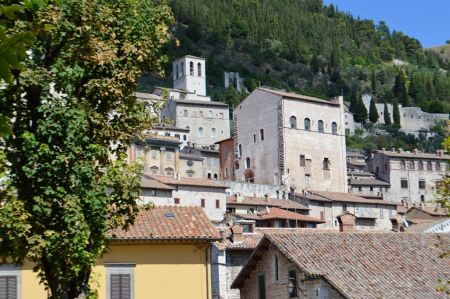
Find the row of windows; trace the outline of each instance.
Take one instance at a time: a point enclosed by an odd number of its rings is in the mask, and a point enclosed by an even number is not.
[[[197,117],[203,118],[204,116],[204,115],[203,111],[198,111],[198,116],[197,115],[197,111],[192,111],[190,116],[189,114],[189,111],[186,109],[185,108],[182,112],[181,110],[179,114],[185,117]],[[207,114],[207,117],[210,118],[214,118],[214,114],[212,110],[209,110]],[[220,113],[216,114],[216,116],[217,118],[224,119],[224,113]]]
[[[198,131],[198,137],[203,137],[204,135],[204,131],[203,127],[199,127],[197,133]],[[210,133],[211,137],[215,137],[217,136],[217,132],[216,128],[211,128]],[[223,133],[225,132],[221,131],[221,135],[225,134]]]
[[[414,170],[416,166],[416,164],[414,161],[410,161],[406,162],[405,160],[401,160],[400,163],[400,168],[401,170],[405,170],[406,168],[410,170]],[[421,161],[420,160],[417,164],[418,170],[424,170],[424,163]],[[429,170],[433,170],[433,166],[431,161],[428,161],[426,164],[426,169]],[[440,162],[435,162],[435,170],[441,171],[441,166]],[[385,169],[387,167],[386,165]]]
[[[184,62],[181,62],[181,65],[176,64],[176,71],[175,69],[176,74],[176,78],[179,78],[184,75]],[[189,64],[189,74],[192,76],[194,76],[195,72],[194,66],[194,62],[191,61]],[[198,63],[197,64],[197,76],[201,77],[202,75],[202,66],[200,62]]]
[[[401,178],[400,182],[401,184],[401,188],[405,189],[408,188],[408,179],[404,178]],[[418,185],[419,189],[426,189],[426,181],[424,179],[420,179],[418,182]],[[436,181],[436,188],[440,188],[439,187],[441,183],[440,181]]]
[[[289,121],[290,125],[290,128],[297,129],[297,119],[295,116],[291,116]],[[305,118],[304,121],[304,130],[311,130],[311,121],[309,118]],[[324,122],[321,120],[319,120],[317,124],[317,131],[320,132],[324,132]],[[337,134],[337,124],[336,122],[332,122],[331,129],[332,134]]]
[[[312,161],[311,159],[306,159],[305,155],[300,155],[300,166],[303,167],[309,166],[311,165]],[[323,170],[328,170],[330,169],[331,161],[328,159],[330,158],[324,158],[322,162],[322,166]]]
[[[206,200],[204,199],[200,199],[200,206],[203,208],[205,208],[206,204]],[[220,200],[216,199],[215,202],[215,207],[216,209],[220,209]],[[174,204],[179,205],[181,203],[181,199],[179,198],[174,198]]]

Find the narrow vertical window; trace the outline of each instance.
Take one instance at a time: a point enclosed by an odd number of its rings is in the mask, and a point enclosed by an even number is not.
[[[197,70],[198,76],[201,77],[202,76],[201,63],[198,63],[197,66],[198,69]]]
[[[194,64],[191,60],[190,65],[190,75],[193,76],[194,74]]]
[[[291,116],[290,119],[290,127],[293,128],[297,128],[297,120],[295,116]]]
[[[216,199],[216,209],[219,209],[220,207],[220,201]]]
[[[275,281],[278,281],[279,279],[279,273],[278,256],[276,255],[274,255],[274,277]]]
[[[251,167],[250,164],[251,161],[249,157],[247,157],[246,160],[245,164],[245,168],[247,169]]]
[[[289,280],[288,284],[289,290],[289,298],[294,298],[298,297],[298,292],[297,287],[298,289],[297,282],[297,275],[296,270],[290,270],[288,273]]]
[[[328,158],[324,158],[323,161],[323,170],[329,170],[329,165],[330,163]]]
[[[238,146],[238,156],[241,157],[242,155],[242,146],[240,143]]]
[[[429,160],[427,163],[427,170],[432,170],[432,164]]]
[[[204,208],[205,208],[205,199],[201,199],[201,207]]]
[[[324,132],[324,124],[322,120],[319,120],[318,123],[318,131],[320,132]]]
[[[263,141],[264,139],[264,130],[262,129],[260,129],[260,140]]]
[[[441,166],[440,162],[436,162],[436,170],[440,171],[441,170]]]
[[[336,122],[332,122],[332,134],[337,134],[337,123]]]
[[[263,274],[258,276],[258,299],[266,299],[265,281],[265,276]]]
[[[301,167],[305,167],[306,165],[305,155],[300,155],[300,165]]]
[[[311,125],[310,119],[309,118],[305,118],[304,121],[304,128],[305,130],[309,130],[311,129],[310,125]]]
[[[406,163],[403,159],[401,162],[400,160],[400,168],[401,170],[405,170],[406,168]]]

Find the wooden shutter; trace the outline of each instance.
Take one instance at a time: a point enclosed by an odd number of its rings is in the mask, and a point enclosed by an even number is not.
[[[110,277],[110,289],[111,295],[110,299],[131,299],[131,278],[130,274],[111,274]]]
[[[3,299],[16,299],[17,297],[17,277],[15,276],[0,276],[0,298]]]

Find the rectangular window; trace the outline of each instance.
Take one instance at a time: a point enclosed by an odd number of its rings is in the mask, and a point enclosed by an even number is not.
[[[256,134],[253,134],[253,140],[255,144],[256,142]]]
[[[157,151],[156,150],[152,150],[151,153],[151,155],[152,159],[156,159],[157,157]]]
[[[370,191],[373,191],[373,186],[370,186]]]
[[[328,158],[324,158],[323,161],[323,170],[329,170],[329,165],[330,163]]]
[[[219,209],[220,207],[220,201],[218,200],[216,200],[216,209]]]
[[[143,157],[143,148],[139,146],[137,146],[136,149],[136,158],[140,158]]]
[[[262,129],[260,129],[260,140],[263,141],[264,139],[264,130]]]
[[[185,109],[183,112],[183,114],[186,118],[188,115],[188,110]]]
[[[201,207],[204,208],[205,208],[205,199],[201,199]]]
[[[180,199],[178,198],[174,198],[174,204],[180,204]]]
[[[166,160],[168,161],[172,160],[172,153],[170,152],[166,152]]]
[[[296,270],[291,270],[288,272],[289,282],[289,286],[293,288],[289,294],[289,298],[294,298],[298,297],[297,282],[297,277]]]
[[[382,208],[381,207],[379,211],[380,213],[380,218],[384,218],[384,209]]]
[[[265,276],[262,274],[261,273],[258,277],[258,299],[266,299],[265,284]]]
[[[274,255],[274,280],[277,281],[279,280],[279,273],[278,256],[276,255]]]
[[[107,299],[130,299],[134,297],[134,265],[128,264],[109,264],[111,265],[106,265],[107,269]]]
[[[419,189],[425,189],[426,183],[425,185],[425,180],[419,180]]]
[[[408,188],[408,180],[406,179],[401,179],[401,188]]]
[[[320,218],[321,220],[325,220],[325,216],[323,211],[321,211],[320,214]]]
[[[300,165],[301,167],[305,167],[306,165],[305,155],[300,155]]]
[[[13,275],[6,275],[4,276],[0,276],[0,298],[10,299],[14,299],[18,298],[17,293],[17,276]]]

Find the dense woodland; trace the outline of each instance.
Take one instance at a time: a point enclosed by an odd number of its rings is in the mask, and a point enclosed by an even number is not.
[[[333,96],[344,94],[346,100],[357,99],[364,93],[372,93],[378,102],[391,102],[395,99],[404,106],[418,105],[425,111],[446,113],[450,112],[450,62],[441,58],[437,52],[424,50],[419,41],[400,32],[393,31],[383,22],[376,24],[371,20],[356,19],[349,13],[340,12],[334,5],[324,6],[321,0],[286,0],[282,1],[260,0],[170,0],[176,21],[172,28],[173,39],[167,50],[170,59],[187,54],[200,55],[207,58],[208,93],[216,100],[225,100],[223,86],[223,71],[239,71],[244,78],[246,87],[250,91],[260,84],[327,98]],[[170,76],[163,79],[147,75],[141,80],[140,89],[148,92],[155,85],[171,86]],[[168,76],[172,70],[168,63],[166,71]]]

